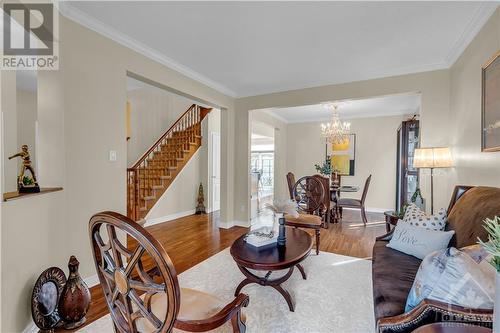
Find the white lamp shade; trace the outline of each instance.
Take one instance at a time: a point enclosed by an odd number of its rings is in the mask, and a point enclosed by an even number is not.
[[[448,168],[453,166],[453,163],[450,149],[447,147],[432,147],[430,148],[419,148],[415,149],[413,164],[413,167],[418,168]]]

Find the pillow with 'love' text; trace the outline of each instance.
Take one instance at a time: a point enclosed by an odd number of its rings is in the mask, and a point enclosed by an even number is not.
[[[391,239],[388,245],[386,246],[412,256],[422,259],[429,253],[447,248],[450,241],[455,231],[440,231],[428,230],[423,228],[410,225],[406,223],[398,223],[395,228]]]

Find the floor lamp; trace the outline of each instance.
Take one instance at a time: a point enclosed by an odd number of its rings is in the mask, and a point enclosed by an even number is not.
[[[413,168],[429,168],[431,171],[431,214],[435,213],[434,212],[433,207],[433,172],[434,168],[448,168],[452,167],[452,161],[450,149],[447,147],[431,147],[429,148],[419,148],[415,149],[413,163]]]

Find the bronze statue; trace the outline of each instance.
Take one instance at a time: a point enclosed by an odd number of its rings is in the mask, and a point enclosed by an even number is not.
[[[202,183],[200,183],[198,191],[197,205],[196,210],[196,214],[206,214],[206,209],[204,203],[204,193]]]
[[[22,145],[20,152],[9,157],[9,160],[17,157],[21,157],[22,161],[22,165],[18,177],[17,181],[18,187],[18,191],[21,193],[39,192],[40,191],[35,174],[34,170],[31,164],[30,155],[28,151],[28,145]],[[25,183],[25,175],[26,171],[30,171],[31,175],[31,178],[29,182]]]

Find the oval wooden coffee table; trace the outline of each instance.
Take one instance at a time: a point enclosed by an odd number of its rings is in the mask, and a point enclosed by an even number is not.
[[[296,266],[305,280],[306,274],[303,268],[300,264],[310,253],[312,246],[312,237],[306,232],[297,228],[286,227],[286,247],[281,247],[275,246],[259,250],[252,246],[247,244],[244,239],[245,235],[242,236],[235,241],[231,247],[230,252],[237,265],[240,270],[246,277],[237,287],[235,293],[236,297],[243,287],[249,284],[254,283],[264,286],[270,286],[279,292],[285,299],[289,307],[290,311],[294,312],[294,305],[290,294],[280,285],[289,279],[293,272]],[[272,271],[289,269],[285,275],[275,279],[270,279]],[[259,270],[268,272],[263,277],[257,276],[247,269]]]

